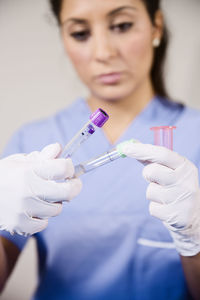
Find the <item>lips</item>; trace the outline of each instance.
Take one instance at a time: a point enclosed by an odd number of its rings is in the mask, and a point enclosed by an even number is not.
[[[96,77],[96,78],[100,83],[105,84],[115,84],[119,82],[122,76],[122,74],[118,72],[119,73],[113,73],[103,74]]]

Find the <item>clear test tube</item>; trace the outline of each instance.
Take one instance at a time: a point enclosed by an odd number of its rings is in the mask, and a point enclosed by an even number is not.
[[[75,177],[78,177],[90,171],[117,159],[121,157],[120,153],[115,149],[111,149],[113,150],[106,152],[101,155],[97,157],[75,166]]]
[[[133,143],[139,142],[133,139],[132,139],[131,140],[123,142],[117,145],[116,148],[111,149],[111,150],[104,153],[99,156],[75,166],[75,177],[78,177],[84,174],[85,173],[89,172],[92,170],[109,163],[121,157],[121,158],[125,158],[127,156],[123,154],[122,150],[122,146],[124,146],[124,144]]]
[[[151,129],[154,133],[154,144],[158,146],[163,146],[171,150],[173,150],[173,130],[177,128],[174,126],[160,126],[158,127],[152,127]]]
[[[99,109],[92,114],[91,113],[90,119],[79,131],[69,142],[64,148],[61,154],[60,155],[61,158],[64,158],[71,157],[75,151],[79,148],[81,144],[85,141],[92,135],[93,135],[97,128],[101,128],[107,121],[109,118],[108,114],[103,110],[100,107]]]

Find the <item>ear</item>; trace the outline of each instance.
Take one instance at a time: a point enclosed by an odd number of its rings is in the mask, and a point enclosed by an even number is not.
[[[153,32],[153,40],[157,39],[161,41],[163,35],[164,25],[164,19],[163,14],[161,10],[158,10],[155,14],[154,22],[153,27],[154,27]]]

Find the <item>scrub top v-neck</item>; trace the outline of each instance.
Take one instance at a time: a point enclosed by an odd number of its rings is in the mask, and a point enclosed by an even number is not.
[[[69,203],[65,203],[61,215],[50,219],[48,229],[34,235],[36,240],[39,258],[39,277],[38,286],[33,297],[34,300],[53,299],[86,300],[125,300],[132,299],[139,300],[168,299],[172,300],[183,299],[189,299],[188,293],[180,260],[168,231],[160,221],[150,216],[148,209],[149,204],[145,196],[147,184],[142,177],[142,165],[135,160],[125,157],[95,170],[82,176],[83,189],[79,196]],[[186,156],[199,166],[200,160],[200,143],[198,136],[198,130],[200,123],[200,113],[196,111],[162,98],[155,97],[133,121],[117,142],[133,138],[137,139],[144,143],[153,143],[153,136],[149,127],[163,125],[177,125],[177,132],[175,136],[174,147],[177,152]],[[84,99],[79,99],[68,108],[47,119],[26,125],[15,134],[8,145],[4,155],[20,152],[29,152],[42,149],[47,144],[57,142],[65,145],[89,118],[90,111]],[[101,128],[74,154],[73,159],[75,164],[92,158],[110,149],[111,145]],[[1,235],[12,241],[21,251],[28,239],[17,235],[12,236],[2,230]]]

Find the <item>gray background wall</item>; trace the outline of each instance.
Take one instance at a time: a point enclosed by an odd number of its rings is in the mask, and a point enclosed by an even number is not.
[[[71,103],[77,96],[88,94],[86,90],[78,80],[68,60],[65,56],[56,24],[49,11],[47,0],[0,0],[0,137],[0,152],[2,150],[12,133],[24,123],[47,116]],[[180,100],[196,108],[200,108],[200,0],[164,0],[163,6],[171,35],[171,41],[166,69],[166,76],[168,89],[173,98]],[[17,266],[10,279],[4,292],[0,297],[3,300],[22,300],[29,299],[36,284],[37,260],[34,241],[30,241],[18,262]]]

